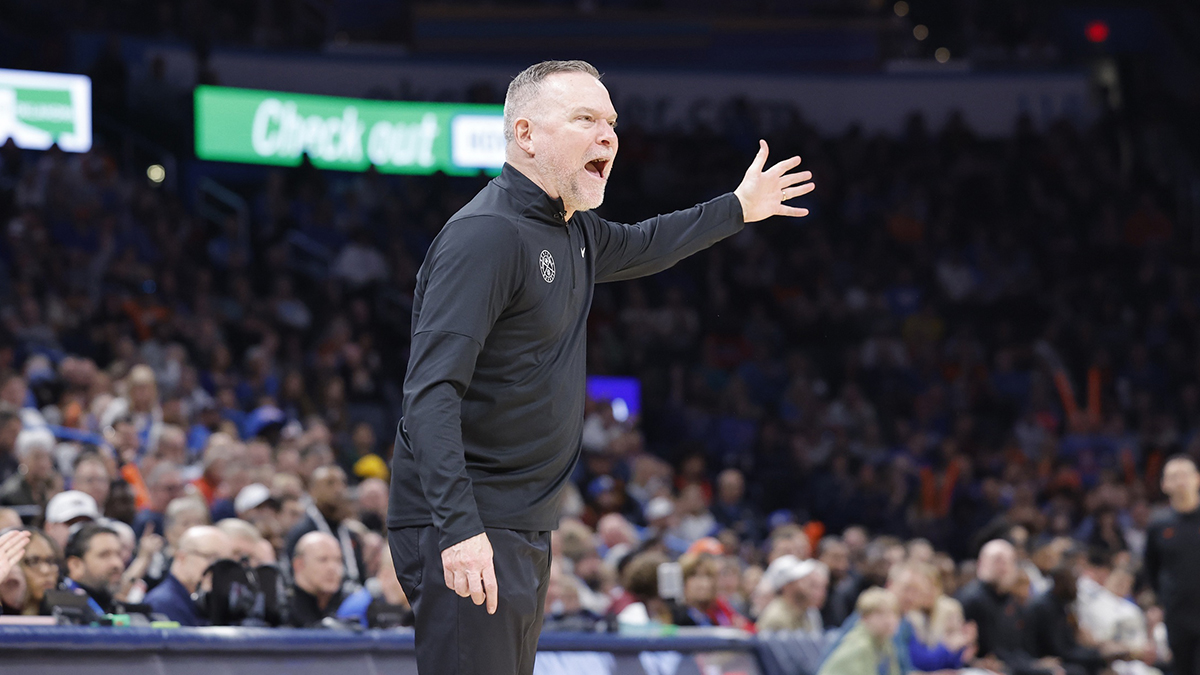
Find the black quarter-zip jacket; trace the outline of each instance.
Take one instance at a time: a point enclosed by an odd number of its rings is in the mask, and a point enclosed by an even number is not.
[[[484,527],[529,531],[556,530],[560,514],[560,495],[580,455],[585,394],[586,323],[595,283],[631,279],[655,273],[743,229],[740,201],[731,193],[694,207],[630,225],[608,222],[589,212],[576,212],[567,223],[561,200],[554,199],[508,163],[501,173],[447,223],[433,242],[418,273],[413,310],[411,351],[403,389],[403,414],[394,446],[388,527],[437,526],[442,550],[484,531]]]
[[[1173,624],[1191,631],[1200,630],[1200,508],[1183,514],[1170,507],[1156,517],[1148,528],[1142,569],[1146,579],[1157,595],[1158,603],[1164,610],[1168,631]]]

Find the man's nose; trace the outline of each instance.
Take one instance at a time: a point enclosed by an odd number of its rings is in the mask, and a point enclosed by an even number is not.
[[[617,144],[617,136],[614,128],[605,122],[602,126],[597,142],[601,145],[611,148],[615,148]]]

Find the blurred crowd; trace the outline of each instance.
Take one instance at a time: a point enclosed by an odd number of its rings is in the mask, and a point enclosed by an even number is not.
[[[760,0],[735,7],[718,0],[437,0],[422,3],[375,0],[167,0],[97,3],[80,0],[5,0],[6,23],[0,26],[0,57],[21,68],[58,70],[82,55],[72,53],[71,34],[90,37],[119,35],[192,46],[202,62],[214,48],[314,51],[343,48],[350,43],[400,45],[416,50],[440,51],[420,22],[442,20],[466,9],[468,16],[525,12],[528,17],[551,11],[561,17],[626,16],[661,17],[723,17],[733,15],[755,19],[813,20],[808,26],[834,21],[846,26],[870,24],[879,27],[877,48],[880,58],[931,58],[940,46],[980,67],[1039,68],[1080,61],[1087,54],[1060,44],[1070,29],[1062,17],[1073,9],[1073,2],[1016,0],[1005,3],[949,2],[938,0]],[[1195,11],[1179,0],[1169,0],[1161,5],[1179,5],[1170,11],[1185,13],[1181,18],[1195,21]],[[926,37],[914,38],[913,28],[924,26]],[[107,53],[99,58],[105,68],[114,65]],[[613,58],[633,58],[619,50],[609,51]]]

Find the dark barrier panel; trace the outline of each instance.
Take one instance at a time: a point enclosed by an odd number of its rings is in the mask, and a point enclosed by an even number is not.
[[[288,629],[217,628],[191,629],[24,627],[0,626],[0,672],[44,675],[143,675],[271,675],[275,673],[301,675],[416,675],[412,633],[371,631],[361,633]],[[587,634],[543,634],[534,675],[761,675],[752,639],[701,637],[643,638]]]

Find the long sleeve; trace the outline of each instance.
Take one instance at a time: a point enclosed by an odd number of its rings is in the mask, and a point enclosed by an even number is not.
[[[741,230],[744,226],[740,201],[731,193],[688,209],[662,215],[631,225],[620,224],[593,218],[589,222],[595,249],[596,283],[626,280],[653,274],[669,268],[681,260]]]
[[[471,383],[477,358],[495,322],[509,304],[520,282],[519,267],[522,257],[518,233],[502,218],[475,217],[449,223],[429,252],[421,278],[425,283],[422,304],[414,310],[413,337],[404,388],[405,410],[404,427],[410,441],[424,496],[429,504],[433,523],[439,530],[442,550],[484,531],[466,466],[461,427],[461,403]]]
[[[984,600],[974,593],[965,593],[958,596],[964,610],[964,619],[968,622],[974,622],[978,627],[977,653],[981,656],[986,656],[993,653],[993,646],[990,641],[992,630],[992,618],[984,605]]]
[[[1156,524],[1152,524],[1147,530],[1145,549],[1143,556],[1142,572],[1146,582],[1153,590],[1157,597],[1161,595],[1160,581],[1161,553],[1159,546],[1159,533],[1160,527]]]

